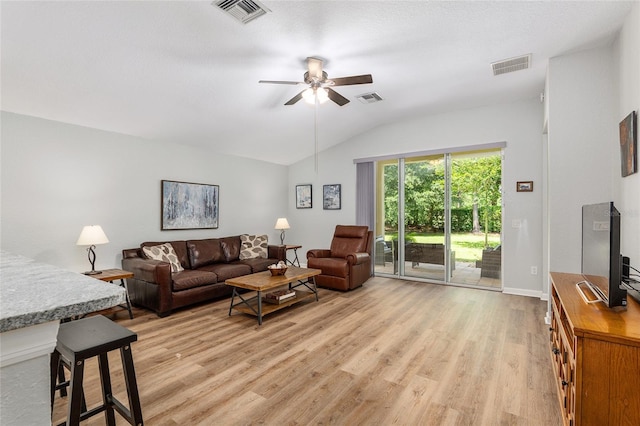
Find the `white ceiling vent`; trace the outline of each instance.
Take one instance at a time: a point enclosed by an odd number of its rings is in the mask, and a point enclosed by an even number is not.
[[[531,54],[495,62],[491,64],[494,76],[521,70],[528,69],[530,66],[531,58]]]
[[[361,102],[366,104],[378,102],[382,101],[383,99],[380,95],[375,92],[370,92],[372,93],[367,93],[356,96],[357,99]]]
[[[237,20],[245,24],[271,11],[256,0],[218,0],[211,3],[221,9]]]

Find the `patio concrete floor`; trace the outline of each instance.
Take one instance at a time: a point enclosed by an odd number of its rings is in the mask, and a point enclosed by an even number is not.
[[[481,272],[481,268],[476,268],[474,264],[466,262],[456,262],[456,267],[452,274],[451,283],[464,285],[477,286],[499,289],[501,288],[501,279],[482,277],[480,276]],[[412,262],[405,262],[405,276],[442,281],[444,280],[444,266],[440,265],[419,263],[420,264],[412,264]],[[385,262],[384,266],[377,264],[374,269],[375,273],[394,274],[393,262]]]

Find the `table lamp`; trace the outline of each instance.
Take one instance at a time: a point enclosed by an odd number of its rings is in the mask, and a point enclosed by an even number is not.
[[[280,241],[281,239],[281,245],[284,245],[285,229],[290,229],[290,226],[286,218],[278,218],[275,227],[276,230],[281,230]]]
[[[96,255],[94,249],[95,249],[95,245],[108,243],[109,241],[100,225],[91,225],[89,226],[84,226],[78,239],[75,245],[85,246],[89,246],[87,250],[88,252],[88,258],[91,265],[91,271],[84,272],[85,275],[94,275],[102,273],[101,271],[95,271],[95,263]]]

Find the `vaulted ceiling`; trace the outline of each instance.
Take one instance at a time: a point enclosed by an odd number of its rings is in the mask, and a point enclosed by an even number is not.
[[[302,80],[307,56],[320,57],[330,78],[372,73],[374,83],[334,88],[351,102],[342,107],[330,102],[317,107],[318,142],[321,150],[381,125],[412,117],[536,97],[543,91],[548,58],[612,42],[633,2],[607,1],[493,1],[262,1],[270,12],[246,24],[240,23],[209,1],[47,1],[41,2],[1,1],[1,104],[2,110],[158,140],[211,148],[215,151],[287,165],[314,154],[314,107],[301,101],[289,107],[283,104],[302,89],[298,86],[257,84],[259,80]],[[531,68],[494,77],[490,63],[531,53]],[[384,101],[368,104],[357,101],[356,95],[377,92]]]

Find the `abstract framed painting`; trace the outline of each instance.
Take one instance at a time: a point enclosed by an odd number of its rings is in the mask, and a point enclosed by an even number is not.
[[[219,224],[219,185],[214,185],[162,180],[161,185],[162,198],[161,205],[161,230],[202,229],[217,229]]]
[[[296,185],[296,209],[303,209],[312,208],[312,184],[303,184],[301,185]]]
[[[323,186],[323,210],[341,210],[341,184],[330,184]]]

